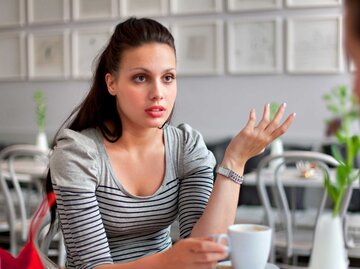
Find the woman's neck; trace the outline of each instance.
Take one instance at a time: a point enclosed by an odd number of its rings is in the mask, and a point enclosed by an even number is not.
[[[139,151],[139,150],[143,151],[150,148],[157,147],[160,145],[163,145],[163,129],[151,128],[152,129],[147,129],[141,132],[132,130],[126,130],[128,129],[123,130],[122,134],[119,140],[111,145],[114,147],[120,147],[124,150],[131,151]]]

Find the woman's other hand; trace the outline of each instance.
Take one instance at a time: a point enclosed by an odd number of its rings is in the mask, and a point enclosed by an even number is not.
[[[254,109],[250,111],[249,119],[246,125],[231,141],[226,150],[222,164],[223,165],[240,173],[242,173],[243,168],[247,160],[263,152],[266,146],[287,131],[294,119],[296,114],[293,113],[287,117],[285,121],[281,124],[280,123],[285,111],[286,105],[284,102],[279,108],[273,119],[270,121],[270,104],[265,105],[263,114],[260,121],[256,126],[256,114]]]
[[[164,266],[163,268],[176,269],[210,269],[214,268],[219,260],[225,259],[228,255],[226,247],[220,244],[214,242],[207,238],[190,238],[186,239],[180,240],[176,243],[168,250],[162,253],[163,258]]]

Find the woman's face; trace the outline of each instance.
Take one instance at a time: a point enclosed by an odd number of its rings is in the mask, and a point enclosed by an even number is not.
[[[105,75],[108,88],[110,94],[116,96],[117,104],[117,108],[122,122],[123,128],[148,128],[161,127],[168,118],[173,108],[176,97],[177,90],[176,79],[176,59],[174,50],[169,45],[155,42],[143,45],[139,47],[128,49],[123,53],[118,75],[115,77],[109,74]]]
[[[352,20],[350,12],[345,12],[345,45],[347,53],[350,58],[354,64],[356,69],[356,70],[360,70],[360,39],[356,37],[354,33],[353,28]],[[360,100],[360,72],[356,72],[355,74],[354,81],[354,91],[357,96],[358,100]]]

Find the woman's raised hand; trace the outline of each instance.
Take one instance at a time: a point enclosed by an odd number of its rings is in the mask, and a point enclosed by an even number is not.
[[[214,242],[208,238],[189,238],[187,239],[180,240],[176,243],[168,250],[162,253],[162,259],[164,266],[163,268],[176,269],[210,269],[214,268],[218,261],[226,258],[228,254],[225,246]]]
[[[270,104],[265,105],[263,114],[260,121],[256,126],[256,114],[254,109],[250,111],[249,119],[246,125],[231,141],[226,150],[222,164],[223,165],[229,168],[242,173],[242,170],[247,160],[263,152],[266,146],[270,144],[274,140],[286,132],[295,118],[295,113],[290,114],[282,124],[280,123],[285,111],[286,105],[285,103],[280,106],[273,119],[270,121]]]

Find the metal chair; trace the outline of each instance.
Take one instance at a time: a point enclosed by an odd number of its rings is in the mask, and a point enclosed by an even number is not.
[[[39,230],[34,239],[35,245],[41,258],[45,268],[48,269],[54,269],[61,268],[65,267],[66,255],[66,251],[64,243],[64,239],[59,225],[58,218],[55,221],[54,225],[50,229],[50,214],[47,214],[43,221]],[[51,253],[53,251],[50,247],[53,242],[57,245],[57,253]],[[48,257],[50,256],[54,256],[54,254],[58,255],[57,256],[57,264]]]
[[[316,209],[316,216],[312,227],[297,227],[295,221],[293,209],[291,208],[283,185],[281,179],[289,165],[294,164],[301,161],[315,163],[317,168],[323,176],[326,174],[330,176],[329,170],[329,166],[337,166],[338,163],[332,156],[317,152],[307,151],[287,151],[282,154],[269,156],[260,161],[256,174],[257,187],[259,194],[265,213],[265,219],[267,223],[273,230],[273,238],[270,259],[274,263],[276,252],[281,253],[283,257],[283,262],[289,263],[291,258],[295,258],[298,256],[310,256],[312,248],[314,232],[317,218],[325,209],[327,201],[327,191],[323,189],[322,198],[320,203]],[[273,201],[270,201],[269,193],[262,179],[262,173],[268,166],[274,159],[277,164],[272,171],[275,182],[275,186],[272,190]],[[341,217],[345,216],[353,188],[349,187],[346,193],[341,210]]]
[[[34,145],[25,145],[20,144],[7,147],[0,151],[0,190],[4,197],[6,213],[6,227],[1,231],[8,231],[10,235],[6,239],[10,245],[10,251],[13,255],[17,255],[22,246],[25,244],[28,238],[30,222],[31,218],[43,199],[42,188],[42,182],[45,176],[49,160],[49,151],[40,149]],[[57,257],[59,266],[64,266],[66,253],[62,237],[60,233],[46,233],[49,222],[49,216],[42,225],[41,234],[38,234],[37,240],[41,240],[41,258],[44,258],[44,265],[48,259],[52,265],[51,260],[46,256]],[[36,200],[33,206],[29,206],[32,201],[25,196],[35,189]],[[50,241],[56,241],[57,246],[50,246]]]
[[[32,199],[26,199],[27,195],[33,190],[36,189],[36,194],[32,196],[38,198],[34,205],[36,207],[41,200],[41,183],[34,181],[31,175],[22,173],[19,173],[16,163],[19,160],[31,162],[35,164],[38,162],[44,167],[46,167],[48,162],[48,153],[40,149],[33,145],[14,145],[4,148],[0,153],[0,189],[4,197],[6,212],[7,229],[9,233],[9,237],[10,251],[13,255],[17,255],[17,253],[21,247],[26,241],[28,236],[29,220],[32,214],[31,207]]]

